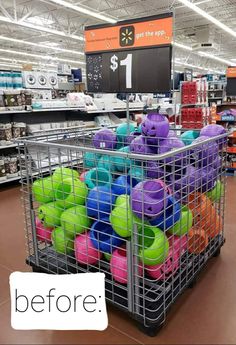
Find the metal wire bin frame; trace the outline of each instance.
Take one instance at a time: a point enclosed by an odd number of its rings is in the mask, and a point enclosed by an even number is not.
[[[152,136],[142,136],[137,132],[124,136],[116,134],[115,129],[91,130],[70,130],[63,133],[19,139],[19,151],[27,246],[27,262],[35,271],[59,274],[94,271],[104,272],[106,276],[106,297],[108,301],[130,314],[144,331],[153,336],[165,320],[168,309],[185,288],[191,286],[199,273],[210,258],[219,254],[224,241],[225,176],[224,171],[225,149],[227,142],[227,133],[211,138],[199,138],[186,147],[174,131],[170,131],[167,138],[157,139]]]

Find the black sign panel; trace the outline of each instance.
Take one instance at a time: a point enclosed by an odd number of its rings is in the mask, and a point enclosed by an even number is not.
[[[128,92],[132,92],[136,93],[141,92],[145,93],[150,92],[169,92],[171,87],[171,45],[145,49],[135,49],[122,51],[108,52],[97,54],[90,54],[86,56],[87,60],[87,86],[89,92],[105,92],[109,93]],[[132,43],[132,29],[130,26],[127,34],[127,38],[131,37],[131,41],[128,39],[123,43],[127,45]]]

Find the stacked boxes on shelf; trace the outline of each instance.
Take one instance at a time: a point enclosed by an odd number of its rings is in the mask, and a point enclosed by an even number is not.
[[[189,128],[198,129],[202,128],[205,124],[209,123],[209,114],[208,101],[207,90],[208,92],[207,80],[205,78],[190,82],[183,82],[181,92],[181,100],[182,104],[181,109],[181,122],[184,128]],[[197,105],[199,107],[193,107]]]

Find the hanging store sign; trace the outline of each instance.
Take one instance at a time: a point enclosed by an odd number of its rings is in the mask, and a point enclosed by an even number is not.
[[[236,67],[229,67],[227,70],[227,78],[236,78]]]
[[[116,25],[102,25],[85,28],[85,49],[87,64],[87,81],[88,91],[95,92],[169,92],[171,81],[171,44],[173,35],[172,30],[173,21],[172,14],[164,15],[122,22],[120,22]]]

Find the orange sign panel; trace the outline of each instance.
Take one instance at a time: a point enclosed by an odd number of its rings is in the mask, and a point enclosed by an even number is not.
[[[227,70],[227,78],[236,78],[236,67],[229,67]]]
[[[85,51],[86,53],[128,49],[156,46],[167,44],[171,44],[173,35],[172,25],[173,25],[173,17],[168,17],[166,18],[147,20],[140,22],[125,24],[121,24],[113,26],[99,28],[89,28],[85,30]]]

